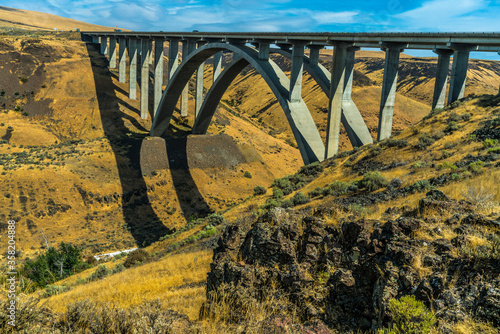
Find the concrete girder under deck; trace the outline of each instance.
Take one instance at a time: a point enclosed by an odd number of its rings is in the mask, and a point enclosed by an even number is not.
[[[446,98],[446,91],[448,78],[449,74],[449,70],[450,58],[453,53],[453,50],[447,49],[436,49],[432,50],[438,55],[437,71],[433,98],[432,109],[438,108],[442,108],[445,106]]]
[[[449,47],[454,50],[453,59],[452,71],[451,75],[449,92],[448,97],[448,103],[451,103],[464,97],[468,65],[470,51],[476,48],[476,45],[463,44],[449,43]]]
[[[377,140],[380,141],[391,137],[394,110],[397,84],[400,53],[403,51],[406,44],[400,43],[381,43],[382,49],[386,52],[384,70],[382,93],[380,107],[378,131]]]

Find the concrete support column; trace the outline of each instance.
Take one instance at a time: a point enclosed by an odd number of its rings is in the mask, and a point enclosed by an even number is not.
[[[108,38],[103,36],[102,36],[100,42],[100,53],[103,55],[107,54],[108,50]]]
[[[464,97],[466,80],[468,67],[469,54],[473,46],[469,45],[451,44],[449,46],[454,50],[452,70],[448,98],[448,103],[451,103],[455,101]]]
[[[141,40],[133,39],[129,39],[129,99],[137,99],[136,89],[137,91],[137,68],[138,44]]]
[[[327,124],[327,132],[326,143],[325,160],[338,153],[342,108],[343,92],[345,83],[346,55],[349,44],[341,43],[336,43],[334,49],[333,63],[331,70],[331,80],[329,106]]]
[[[150,45],[150,39],[142,39],[141,42],[142,55],[141,58],[141,104],[140,102],[141,118],[143,119],[147,119],[149,111],[148,109],[149,105],[149,71],[150,63],[149,65]]]
[[[438,108],[442,108],[445,106],[446,96],[447,80],[448,82],[449,70],[450,58],[453,53],[453,50],[447,49],[435,49],[434,52],[438,55],[438,59],[436,79],[435,84],[433,98],[432,109]]]
[[[291,75],[290,79],[289,98],[292,103],[299,102],[301,101],[301,94],[303,73],[304,51],[304,47],[305,43],[298,42],[293,44],[292,52]]]
[[[109,68],[111,69],[115,69],[116,67],[117,53],[116,55],[117,38],[115,37],[110,37],[109,44]]]
[[[99,44],[99,37],[97,36],[92,36],[92,43],[97,44]]]
[[[170,40],[169,41],[169,45],[168,66],[168,78],[170,79],[178,68],[179,54],[179,39],[172,39]]]
[[[385,59],[383,83],[379,117],[379,122],[377,140],[379,141],[390,137],[392,130],[392,125],[395,101],[398,75],[398,70],[400,54],[404,49],[404,45],[397,43],[386,43],[381,45],[386,53]]]
[[[360,48],[358,47],[348,47],[346,51],[346,61],[345,76],[344,85],[343,100],[351,100],[353,81],[354,70],[355,58],[355,52],[360,50]]]
[[[319,58],[320,50],[324,48],[323,46],[317,45],[311,45],[307,47],[310,49],[310,56],[309,54],[310,64],[311,66],[315,66],[319,64]]]
[[[189,81],[184,88],[181,95],[181,116],[183,117],[187,117],[188,115],[188,104],[189,90],[188,92],[189,86]],[[194,51],[196,47],[196,40],[192,40],[191,39],[187,40],[183,40],[182,43],[182,61],[184,61],[190,53]]]
[[[195,117],[197,117],[203,103],[204,83],[204,71],[205,63],[203,62],[198,68],[196,76],[196,86],[195,107]],[[205,42],[198,42],[198,47],[202,46],[203,45],[207,43]]]
[[[355,58],[355,52],[361,48],[352,46],[347,48],[346,54],[346,58],[344,86],[342,105],[342,110],[341,121],[345,129],[351,143],[355,147],[357,147],[374,142],[369,131],[356,105],[352,100],[352,92]]]
[[[258,59],[267,61],[269,60],[270,48],[270,43],[268,42],[260,42],[259,45],[259,50]]]
[[[219,52],[215,54],[214,57],[213,62],[214,60],[213,69],[213,82],[215,82],[215,81],[220,74],[222,69],[222,52]]]
[[[155,39],[155,53],[154,51],[155,60],[154,65],[155,65],[154,88],[154,115],[156,115],[159,104],[162,96],[163,76],[164,69],[163,68],[164,43],[163,39]]]
[[[126,48],[127,50],[126,44],[126,40],[124,37],[120,37],[119,40],[119,82],[124,83],[126,82]]]

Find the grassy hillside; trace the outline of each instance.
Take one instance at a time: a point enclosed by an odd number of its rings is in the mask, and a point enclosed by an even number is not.
[[[71,19],[45,13],[27,10],[18,9],[0,6],[0,26],[2,30],[12,28],[30,30],[61,30],[68,31],[78,29],[82,31],[113,31],[114,28],[91,24]]]

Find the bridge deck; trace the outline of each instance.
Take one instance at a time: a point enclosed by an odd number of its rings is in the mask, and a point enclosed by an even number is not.
[[[331,45],[341,42],[352,43],[356,46],[365,47],[376,47],[388,43],[403,43],[406,49],[426,49],[445,48],[455,44],[465,44],[474,46],[473,51],[483,51],[496,52],[500,51],[500,33],[493,32],[489,33],[338,33],[326,32],[322,33],[260,32],[139,32],[134,31],[130,32],[81,32],[84,34],[92,36],[149,38],[166,39],[188,39],[209,40],[216,39],[226,41],[239,40],[246,43],[256,43],[264,41],[272,43],[290,43],[305,42],[307,46],[312,44],[323,45]]]

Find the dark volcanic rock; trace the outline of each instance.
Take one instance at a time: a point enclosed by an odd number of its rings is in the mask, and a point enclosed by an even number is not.
[[[429,243],[422,240],[415,240],[416,232],[427,224],[421,217],[402,217],[385,222],[349,219],[336,227],[326,226],[319,218],[309,216],[308,212],[289,209],[275,208],[257,219],[253,218],[227,228],[219,240],[208,277],[207,292],[207,301],[203,309],[210,314],[213,292],[221,289],[233,299],[234,309],[232,317],[235,322],[242,321],[244,306],[254,302],[263,302],[271,295],[286,299],[290,303],[286,308],[295,307],[302,322],[316,320],[319,327],[291,327],[287,317],[271,317],[263,326],[276,333],[327,333],[324,325],[341,330],[376,330],[391,324],[392,316],[388,309],[389,300],[412,294],[434,309],[437,316],[444,321],[462,321],[473,315],[494,324],[499,323],[500,287],[499,279],[491,280],[500,274],[498,263],[480,263],[456,256],[456,249],[467,245],[467,227],[454,239],[441,238]],[[421,203],[421,210],[431,210],[435,213],[461,205],[438,191],[430,191]],[[460,228],[476,224],[481,218],[468,214]],[[450,225],[459,223],[460,215],[448,218]],[[420,263],[428,274],[423,275],[416,263]],[[436,218],[431,223],[444,222],[444,218]],[[283,306],[275,305],[278,310]]]

